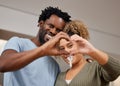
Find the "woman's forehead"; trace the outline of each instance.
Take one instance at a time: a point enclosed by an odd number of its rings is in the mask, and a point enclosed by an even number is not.
[[[59,46],[64,46],[70,43],[74,43],[74,41],[65,39],[61,39],[59,43]]]
[[[61,39],[59,43],[59,45],[61,45],[71,42],[65,39]]]

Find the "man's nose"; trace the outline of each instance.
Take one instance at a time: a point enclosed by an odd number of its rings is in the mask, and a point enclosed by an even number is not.
[[[56,28],[53,28],[49,30],[52,35],[56,35],[57,33]]]

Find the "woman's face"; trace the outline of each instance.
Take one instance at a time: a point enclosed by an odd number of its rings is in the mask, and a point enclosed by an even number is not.
[[[71,52],[79,48],[78,47],[78,46],[76,42],[74,41],[69,41],[65,39],[61,39],[59,43],[59,46],[60,50],[64,50],[70,53]],[[75,55],[71,57],[73,57],[72,64],[74,64],[78,62],[80,58],[81,57],[78,58],[79,55],[80,57],[80,54],[75,54]],[[67,58],[68,56],[63,55],[62,57],[65,62],[68,63],[69,62]]]

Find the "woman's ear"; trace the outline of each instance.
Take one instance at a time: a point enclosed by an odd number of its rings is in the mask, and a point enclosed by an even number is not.
[[[40,21],[38,24],[38,28],[40,25],[40,27],[44,25],[44,21]]]

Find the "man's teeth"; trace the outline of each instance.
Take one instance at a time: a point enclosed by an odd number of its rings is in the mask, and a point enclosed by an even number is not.
[[[47,34],[47,38],[50,39],[53,37]]]
[[[45,40],[47,41],[53,37],[48,34],[45,35]]]

